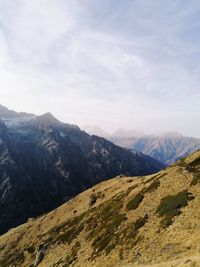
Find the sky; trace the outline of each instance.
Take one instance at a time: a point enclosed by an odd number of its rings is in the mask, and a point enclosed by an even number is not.
[[[200,29],[200,0],[192,0],[103,0],[0,0],[0,104],[17,111],[24,111],[39,114],[50,112],[62,121],[79,125],[98,125],[107,131],[112,132],[118,128],[131,129],[151,133],[178,131],[186,135],[200,137]]]

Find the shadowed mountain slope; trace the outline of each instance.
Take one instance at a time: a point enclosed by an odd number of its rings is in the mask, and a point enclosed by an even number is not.
[[[135,175],[142,175],[154,173],[164,167],[162,164],[140,153],[131,153],[128,149],[121,148],[102,138],[89,135],[74,125],[62,123],[49,113],[39,116],[16,113],[14,118],[4,116],[0,114],[0,155],[0,234],[6,231],[10,228],[18,225],[24,222],[30,217],[38,216],[55,208],[74,196],[92,186],[106,179],[108,179],[120,174]]]

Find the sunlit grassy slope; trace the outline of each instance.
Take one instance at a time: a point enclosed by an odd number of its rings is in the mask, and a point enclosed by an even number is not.
[[[176,266],[200,266],[200,150],[165,170],[153,175],[142,177],[119,177],[99,184],[84,192],[55,210],[37,219],[31,219],[25,224],[11,230],[6,234],[0,237],[0,267],[15,266],[33,266],[38,259],[37,266],[44,267],[71,266],[79,267],[102,266]]]

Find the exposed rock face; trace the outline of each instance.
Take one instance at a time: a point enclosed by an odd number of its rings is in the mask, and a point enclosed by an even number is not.
[[[24,222],[30,217],[34,217],[53,209],[84,190],[101,181],[115,176],[120,174],[133,175],[143,175],[153,173],[163,168],[162,164],[140,153],[132,153],[126,149],[121,148],[102,138],[95,136],[91,136],[81,130],[76,126],[62,123],[55,118],[49,113],[39,116],[16,113],[14,118],[2,116],[0,111],[1,122],[0,120],[0,226],[0,233],[3,233],[10,228],[18,225]]]
[[[37,248],[36,260],[35,258],[35,260],[34,267],[39,265],[39,264],[42,260],[44,256],[45,251],[47,247],[48,246],[43,244],[41,245]]]

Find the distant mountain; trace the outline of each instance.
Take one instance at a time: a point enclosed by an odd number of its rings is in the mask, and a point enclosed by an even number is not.
[[[139,151],[156,159],[162,162],[167,165],[169,165],[178,160],[186,156],[200,148],[200,139],[191,137],[184,136],[177,132],[171,132],[159,135],[145,135],[144,133],[132,130],[119,129],[112,134],[106,138],[115,144],[119,145],[119,146],[127,148],[133,151]],[[96,132],[96,135],[104,137],[104,131],[102,130]],[[90,134],[94,134],[92,127],[90,130]]]
[[[126,130],[121,128],[117,129],[114,133],[111,134],[105,131],[99,127],[95,125],[85,125],[87,126],[83,126],[82,129],[87,132],[87,133],[91,135],[95,135],[109,139],[120,138],[129,138],[142,136],[145,135],[141,132],[140,132],[133,130]]]
[[[15,119],[19,118],[17,119],[24,119],[28,118],[35,117],[35,115],[30,113],[20,112],[19,113],[15,111],[11,110],[10,110],[6,107],[2,105],[0,105],[0,118],[6,120]]]
[[[121,146],[128,148],[134,149],[150,156],[164,163],[165,164],[169,165],[177,160],[182,158],[199,149],[200,147],[200,139],[189,137],[184,136],[178,133],[171,132],[173,133],[168,133],[161,135],[156,135],[136,137],[137,136],[129,137],[111,137],[110,140],[114,143]]]
[[[164,167],[163,164],[141,153],[132,152],[124,148],[119,147],[104,139],[96,136],[90,136],[85,132],[80,130],[78,126],[62,123],[49,113],[39,116],[31,114],[10,111],[6,108],[1,107],[0,118],[0,223],[0,234],[8,230],[8,229],[24,222],[30,217],[35,217],[55,208],[74,196],[88,188],[104,180],[120,175],[143,175],[156,172]]]
[[[99,127],[94,125],[85,125],[87,126],[83,126],[82,129],[83,130],[87,132],[88,134],[93,135],[99,136],[105,138],[109,138],[111,135],[107,132],[103,130]]]
[[[53,211],[12,230],[0,237],[0,267],[15,266],[23,267],[28,266],[91,267],[148,267],[184,267],[200,266],[199,248],[200,190],[200,150],[183,160],[177,162],[172,166],[154,175],[143,177],[119,177],[103,182],[84,192]]]
[[[135,137],[139,137],[145,135],[141,132],[140,132],[133,130],[125,130],[121,128],[117,130],[111,135],[111,138],[132,138],[133,136]]]

